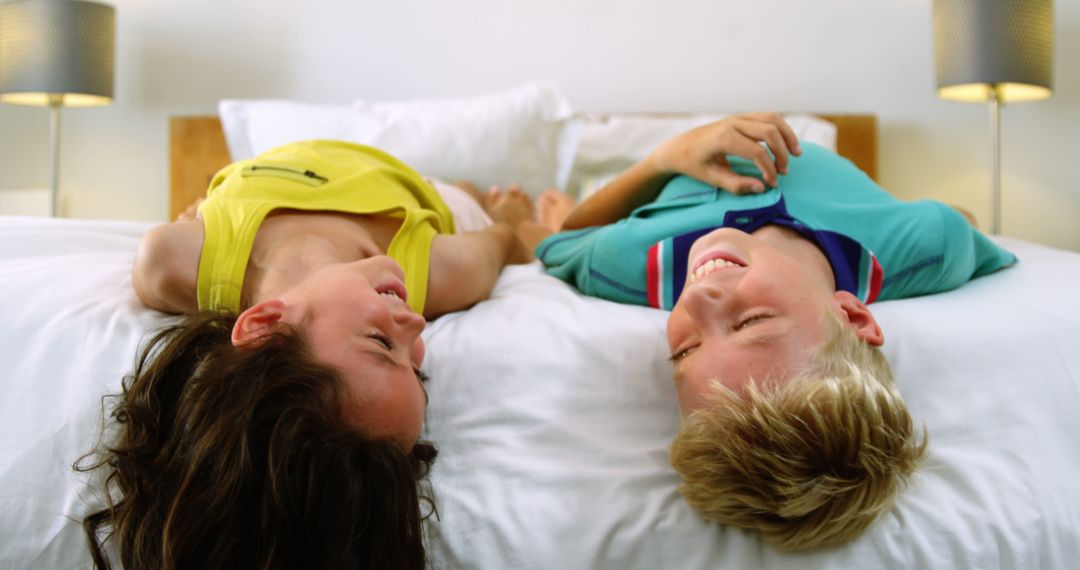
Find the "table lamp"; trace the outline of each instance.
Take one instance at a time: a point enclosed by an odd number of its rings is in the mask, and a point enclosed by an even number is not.
[[[989,102],[992,134],[992,191],[993,213],[991,232],[998,235],[1001,229],[1000,164],[1000,107],[1007,103],[1044,99],[1052,96],[1054,19],[1052,0],[934,0],[933,11],[938,96],[944,99],[969,102]]]
[[[106,105],[112,101],[114,76],[115,12],[113,6],[82,0],[11,0],[0,4],[0,101],[19,105],[49,106],[50,112],[51,211],[54,217],[59,214],[58,179],[59,175],[60,106],[74,107]]]

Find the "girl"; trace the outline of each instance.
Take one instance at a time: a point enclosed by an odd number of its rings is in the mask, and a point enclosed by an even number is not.
[[[143,239],[134,265],[133,284],[138,297],[150,308],[189,315],[156,335],[144,350],[112,413],[117,432],[94,465],[80,469],[107,468],[108,507],[89,516],[85,523],[96,565],[108,568],[100,530],[110,528],[124,568],[353,567],[423,568],[425,561],[421,530],[423,496],[418,485],[435,456],[435,448],[419,439],[427,402],[422,373],[424,320],[468,307],[489,295],[503,266],[532,259],[514,231],[531,218],[531,202],[518,190],[492,196],[487,207],[495,221],[478,230],[457,234],[451,210],[431,185],[403,163],[376,149],[342,142],[310,141],[278,147],[252,160],[231,164],[216,175],[196,216],[152,229]],[[465,193],[450,188],[460,203]]]

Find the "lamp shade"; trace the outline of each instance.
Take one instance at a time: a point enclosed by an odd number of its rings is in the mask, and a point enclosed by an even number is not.
[[[83,0],[15,0],[0,3],[0,101],[16,104],[82,106],[107,105],[113,97],[115,47],[115,11],[112,6]]]
[[[987,101],[994,94],[1000,102],[1013,102],[1043,99],[1052,96],[1054,23],[1052,0],[934,0],[933,13],[938,95],[943,98],[964,101]]]

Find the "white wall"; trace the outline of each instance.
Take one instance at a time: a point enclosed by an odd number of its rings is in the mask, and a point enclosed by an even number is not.
[[[714,0],[297,0],[114,0],[118,14],[117,95],[112,107],[63,111],[62,187],[66,193],[69,216],[163,221],[167,215],[167,116],[178,114],[211,114],[219,98],[285,97],[320,102],[477,94],[544,77],[560,84],[576,108],[593,111],[707,111],[792,110],[876,113],[881,121],[880,181],[897,196],[910,199],[931,197],[971,208],[985,224],[989,222],[989,120],[984,106],[941,101],[935,97],[930,0],[747,0],[738,3]],[[1004,234],[1080,251],[1080,191],[1076,129],[1080,124],[1080,70],[1071,55],[1080,52],[1080,2],[1058,0],[1056,8],[1056,94],[1051,100],[1007,107],[1003,111]],[[0,190],[48,187],[48,113],[43,109],[0,105]]]

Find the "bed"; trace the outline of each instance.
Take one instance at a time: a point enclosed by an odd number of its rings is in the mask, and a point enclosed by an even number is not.
[[[430,479],[439,510],[427,523],[431,567],[444,569],[661,568],[1073,568],[1080,558],[1080,300],[1080,255],[1016,239],[998,238],[1021,259],[1019,265],[941,295],[875,304],[872,309],[886,332],[885,350],[914,417],[930,434],[928,457],[894,507],[853,544],[796,555],[778,552],[751,533],[703,522],[677,495],[678,477],[668,465],[667,446],[679,423],[664,338],[665,312],[584,297],[533,264],[506,268],[490,300],[432,322],[425,332],[430,401],[425,433],[441,450]],[[150,223],[0,217],[0,276],[2,383],[0,397],[0,568],[76,568],[90,565],[78,519],[101,503],[94,476],[73,473],[71,464],[97,441],[104,395],[116,392],[147,332],[167,322],[167,316],[142,307],[131,290],[129,270],[138,241]],[[229,126],[215,116],[172,119],[173,210],[183,207],[230,154]],[[578,139],[571,167],[553,177],[583,194],[603,176],[588,169],[613,158],[583,155],[589,148],[582,132],[612,130],[625,142],[628,123],[638,132],[683,126],[687,116],[575,115]],[[873,115],[824,116],[835,128],[835,147],[873,175],[877,132]]]

